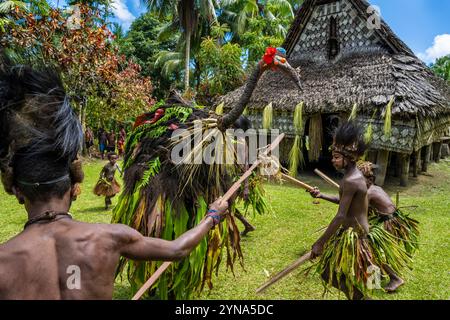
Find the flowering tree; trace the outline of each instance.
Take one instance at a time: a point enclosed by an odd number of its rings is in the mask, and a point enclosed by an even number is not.
[[[149,78],[139,76],[140,69],[138,65],[126,61],[124,56],[119,55],[117,49],[113,43],[114,36],[102,21],[100,12],[86,5],[78,5],[76,15],[53,8],[44,13],[34,14],[19,6],[15,6],[9,14],[9,18],[13,23],[6,24],[0,35],[0,44],[9,51],[11,55],[22,62],[31,63],[43,63],[57,68],[61,73],[67,92],[76,106],[81,122],[85,127],[86,115],[94,116],[98,119],[111,118],[120,121],[124,121],[143,112],[153,101],[151,97],[152,86]]]

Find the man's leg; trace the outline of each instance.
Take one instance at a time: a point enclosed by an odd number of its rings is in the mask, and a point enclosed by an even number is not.
[[[384,268],[388,274],[390,278],[390,282],[386,285],[384,289],[388,292],[393,292],[397,290],[400,286],[404,284],[404,280],[397,275],[388,265],[383,265]]]
[[[105,210],[108,210],[108,208],[111,204],[112,203],[111,198],[112,197],[107,197],[106,195],[105,200]]]
[[[333,273],[332,283],[333,287],[343,292],[349,301],[350,300],[363,300],[364,296],[362,292],[360,291],[355,287],[353,287],[353,296],[350,296],[350,293],[348,289],[345,284],[345,276],[341,275],[340,281],[338,282],[336,277]],[[327,267],[323,273],[322,272],[321,276],[324,281],[328,283],[329,279],[329,268]]]
[[[234,214],[237,219],[241,221],[245,228],[243,232],[241,234],[245,236],[248,232],[254,231],[256,228],[252,225],[249,222],[244,216],[237,211],[236,210],[235,214]]]

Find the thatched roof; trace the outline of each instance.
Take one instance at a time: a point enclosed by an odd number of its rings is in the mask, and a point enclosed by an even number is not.
[[[321,113],[350,112],[354,103],[358,103],[358,112],[371,113],[377,108],[381,114],[390,99],[395,95],[395,101],[392,111],[393,115],[409,119],[416,116],[435,117],[444,114],[450,114],[450,89],[442,80],[438,78],[420,61],[414,57],[400,54],[396,55],[391,55],[381,52],[368,52],[360,49],[332,63],[316,63],[304,60],[290,62],[299,71],[302,81],[303,91],[299,91],[293,82],[280,73],[270,71],[263,75],[248,104],[249,109],[259,110],[264,108],[268,103],[272,102],[275,110],[292,111],[299,102],[305,102],[304,113]],[[222,97],[226,107],[233,105],[242,92],[242,87]]]
[[[393,118],[412,119],[419,117],[435,117],[450,113],[450,88],[445,82],[434,75],[393,32],[382,19],[380,29],[368,29],[366,23],[369,16],[368,12],[369,2],[362,0],[306,0],[299,10],[284,43],[291,65],[299,71],[303,86],[303,91],[299,91],[291,81],[281,74],[270,71],[263,75],[248,104],[249,109],[258,110],[263,108],[272,101],[275,110],[292,111],[299,102],[305,102],[305,113],[351,112],[354,102],[358,104],[358,111],[372,115],[375,109],[382,115],[387,104],[394,95]],[[335,17],[338,22],[339,54],[331,60],[326,57],[330,17]],[[222,97],[226,109],[234,104],[242,92],[242,87]]]

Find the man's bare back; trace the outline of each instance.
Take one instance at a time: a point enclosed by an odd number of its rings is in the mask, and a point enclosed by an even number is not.
[[[121,255],[134,260],[179,260],[188,255],[191,249],[199,242],[212,226],[212,218],[206,218],[196,228],[192,229],[173,241],[145,237],[135,230],[127,226],[118,224],[92,224],[75,221],[63,216],[51,222],[37,223],[29,226],[21,233],[0,246],[0,299],[112,299],[115,271]],[[213,205],[221,215],[226,211],[227,204],[221,204],[220,208]]]
[[[368,197],[370,206],[376,210],[378,214],[383,215],[389,216],[393,214],[396,210],[395,206],[388,194],[380,187],[375,185],[371,185],[368,190]]]

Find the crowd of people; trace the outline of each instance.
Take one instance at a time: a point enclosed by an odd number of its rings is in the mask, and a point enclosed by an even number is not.
[[[117,152],[119,157],[123,156],[125,150],[126,132],[125,128],[121,126],[117,135],[114,130],[108,131],[101,127],[97,130],[97,134],[95,136],[93,130],[87,126],[84,135],[85,145],[89,157],[92,157],[94,153],[92,147],[96,145],[98,152],[98,157],[104,159],[107,154],[111,152]],[[97,138],[95,141],[96,136]]]

